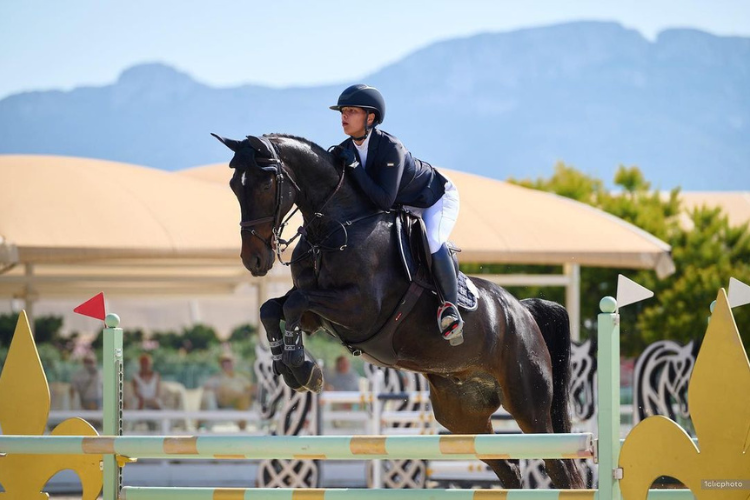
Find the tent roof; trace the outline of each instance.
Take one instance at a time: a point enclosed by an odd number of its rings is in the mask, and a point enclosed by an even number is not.
[[[12,263],[8,253],[17,252],[16,261],[22,263],[81,261],[109,258],[157,258],[236,257],[239,245],[236,202],[227,189],[163,171],[132,165],[99,160],[52,156],[26,156],[0,155],[0,241],[6,248],[4,264]]]
[[[750,191],[722,192],[683,192],[679,193],[684,207],[688,209],[693,209],[702,206],[721,208],[724,213],[728,216],[729,221],[732,226],[738,226],[742,224],[750,222]]]
[[[0,155],[0,296],[65,296],[75,293],[92,295],[105,287],[109,293],[138,296],[175,294],[202,295],[233,292],[238,286],[261,283],[242,267],[239,257],[238,205],[227,187],[230,171],[225,164],[194,168],[176,174],[138,166],[99,160],[52,156]],[[463,250],[462,262],[549,264],[573,263],[588,266],[608,266],[656,269],[661,276],[669,272],[673,266],[667,245],[631,225],[585,205],[550,194],[460,172],[447,171],[462,193],[461,213],[452,238]],[[277,265],[269,276],[271,281],[288,280],[288,270]],[[291,229],[301,224],[300,219],[291,221]]]
[[[99,160],[54,156],[0,155],[0,296],[49,296],[88,295],[107,288],[109,294],[144,295],[231,293],[239,284],[253,282],[238,258],[240,244],[237,203],[227,188],[145,167]]]
[[[536,264],[578,264],[586,266],[598,266],[655,269],[661,277],[675,270],[668,245],[633,225],[595,208],[560,196],[462,172],[440,169],[445,172],[458,187],[461,199],[459,218],[451,238],[462,250],[460,261],[465,262]],[[229,176],[227,164],[215,164],[180,171],[183,175],[208,181],[226,183]]]

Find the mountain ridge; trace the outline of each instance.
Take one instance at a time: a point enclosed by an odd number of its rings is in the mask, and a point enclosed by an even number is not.
[[[663,31],[652,41],[616,23],[584,21],[498,33],[486,33],[432,43],[362,79],[380,88],[389,106],[383,128],[399,137],[413,154],[433,164],[496,178],[548,177],[559,160],[610,182],[618,165],[638,165],[655,187],[726,190],[750,185],[750,37],[721,37],[693,29],[676,28]],[[59,154],[115,160],[173,170],[228,160],[225,149],[208,135],[210,131],[229,137],[278,132],[306,137],[325,147],[343,140],[338,118],[327,108],[350,81],[332,85],[273,88],[251,84],[214,88],[167,64],[154,62],[127,68],[112,85],[79,87],[68,91],[38,91],[15,94],[0,101],[0,153]]]

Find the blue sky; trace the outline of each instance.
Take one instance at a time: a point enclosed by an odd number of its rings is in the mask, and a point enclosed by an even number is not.
[[[260,1],[127,0],[122,2],[38,0],[12,0],[0,2],[0,97],[28,90],[68,89],[81,85],[103,85],[113,82],[123,69],[142,62],[164,62],[186,72],[201,82],[217,86],[231,86],[248,83],[276,86],[302,86],[353,81],[363,77],[431,43],[446,39],[579,20],[614,20],[652,39],[664,28],[691,27],[719,35],[750,36],[750,1],[744,0],[514,0],[441,0],[419,1],[373,0],[362,2],[333,0],[305,1],[278,0]]]

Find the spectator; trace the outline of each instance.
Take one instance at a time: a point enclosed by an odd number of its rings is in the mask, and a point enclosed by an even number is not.
[[[135,397],[137,401],[137,409],[163,409],[163,404],[161,398],[161,381],[160,374],[153,370],[153,361],[151,356],[144,352],[139,358],[140,370],[133,375],[132,384]]]
[[[90,351],[85,354],[83,361],[83,367],[74,373],[71,378],[71,387],[74,391],[73,398],[77,394],[81,408],[85,410],[97,410],[102,408],[102,397],[103,385],[101,373],[98,367],[96,356],[94,352]]]
[[[209,378],[204,385],[206,406],[222,409],[246,410],[250,408],[252,400],[253,385],[247,375],[235,371],[233,354],[225,353],[219,357],[221,372]],[[240,429],[245,429],[246,422],[242,421],[238,422]]]
[[[327,390],[340,391],[359,391],[359,376],[355,371],[351,370],[349,359],[345,355],[341,355],[336,358],[335,367],[335,372],[328,377],[327,384]]]

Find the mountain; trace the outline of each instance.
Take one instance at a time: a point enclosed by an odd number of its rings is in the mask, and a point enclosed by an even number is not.
[[[654,42],[616,23],[581,22],[502,33],[492,33],[435,43],[363,79],[381,89],[389,105],[383,128],[399,137],[415,155],[434,164],[500,179],[549,176],[559,160],[610,182],[618,165],[638,165],[657,188],[667,189],[678,186],[691,190],[733,190],[750,188],[750,38],[716,36],[696,30],[678,29],[662,31]],[[145,64],[125,70],[114,84],[102,87],[82,87],[69,92],[27,92],[0,100],[0,153],[35,153],[83,156],[142,164],[172,170],[230,159],[225,148],[209,136],[209,132],[236,138],[249,134],[280,132],[304,136],[326,147],[343,139],[337,116],[327,108],[350,81],[339,85],[277,89],[249,85],[233,88],[211,88],[163,64]],[[258,73],[265,70],[255,60]]]

